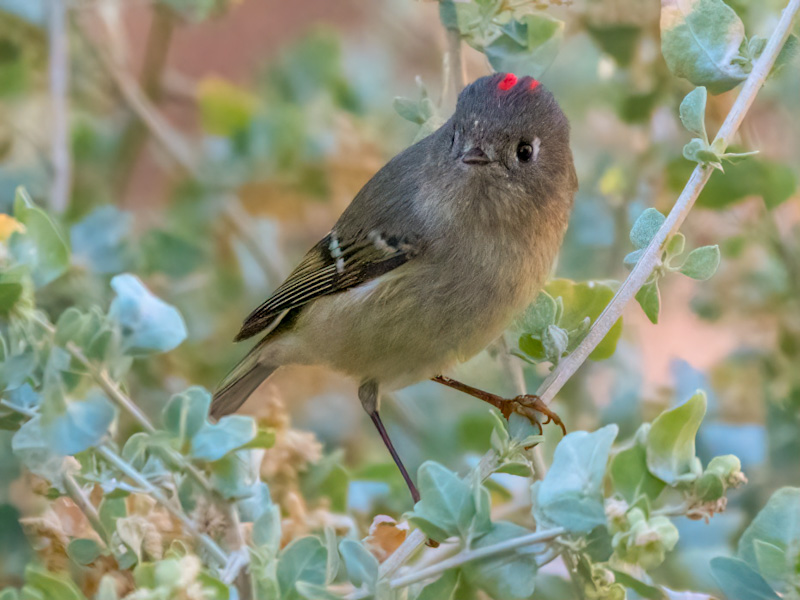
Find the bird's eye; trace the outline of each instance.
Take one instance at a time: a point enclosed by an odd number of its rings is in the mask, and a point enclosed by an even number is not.
[[[530,161],[533,156],[533,149],[531,145],[523,142],[524,143],[520,143],[517,149],[517,158],[522,162],[526,162]]]

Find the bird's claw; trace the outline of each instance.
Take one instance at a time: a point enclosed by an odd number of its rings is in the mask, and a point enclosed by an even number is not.
[[[509,419],[511,412],[516,412],[528,418],[532,424],[536,426],[539,430],[540,434],[544,432],[542,425],[552,422],[560,427],[564,435],[567,433],[566,428],[561,418],[544,403],[537,395],[521,395],[507,401],[502,411],[504,416]],[[538,414],[544,415],[546,419],[543,424],[538,418]]]

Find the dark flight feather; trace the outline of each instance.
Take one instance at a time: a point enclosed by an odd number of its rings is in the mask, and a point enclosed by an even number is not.
[[[340,239],[334,230],[313,247],[287,279],[267,300],[247,317],[234,341],[246,340],[266,329],[287,311],[300,307],[317,298],[345,291],[363,284],[384,274],[402,265],[415,255],[416,250],[410,241],[393,237],[383,237],[377,230],[352,240]]]

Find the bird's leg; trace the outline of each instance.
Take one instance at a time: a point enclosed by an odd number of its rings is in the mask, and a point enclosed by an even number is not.
[[[358,392],[362,405],[372,420],[390,454],[401,473],[407,485],[415,504],[420,500],[420,495],[416,487],[410,477],[397,452],[392,443],[379,415],[378,408],[378,386],[376,382],[372,381],[367,381],[360,386]]]
[[[508,399],[465,384],[445,376],[439,375],[431,379],[436,382],[457,390],[484,401],[499,409],[507,420],[514,411],[526,417],[542,431],[542,426],[537,417],[537,413],[544,415],[546,419],[545,424],[552,422],[559,426],[566,436],[566,428],[560,417],[553,411],[536,395],[521,395]]]

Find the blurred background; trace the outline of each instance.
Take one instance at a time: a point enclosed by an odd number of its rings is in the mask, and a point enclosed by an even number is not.
[[[443,67],[448,41],[437,3],[406,0],[293,0],[71,0],[54,19],[45,0],[0,0],[0,211],[9,213],[18,184],[63,218],[77,264],[36,300],[56,316],[67,306],[108,306],[110,276],[126,271],[138,274],[157,295],[181,309],[190,337],[180,348],[156,360],[136,362],[128,383],[130,394],[147,413],[156,416],[167,397],[193,383],[212,389],[247,348],[230,342],[243,318],[277,286],[310,246],[325,234],[359,189],[390,157],[450,115],[456,97]],[[796,62],[769,81],[741,128],[738,145],[761,153],[714,174],[683,229],[690,247],[719,243],[723,259],[717,276],[702,283],[677,275],[662,280],[660,321],[653,325],[635,302],[625,310],[623,335],[612,358],[585,364],[553,405],[572,431],[618,422],[622,439],[668,406],[682,402],[698,387],[709,391],[709,413],[697,438],[700,457],[736,453],[751,484],[734,494],[728,511],[707,524],[681,519],[680,548],[662,568],[672,582],[708,589],[707,559],[725,552],[774,488],[800,484],[800,200],[800,81]],[[541,77],[569,116],[581,189],[555,275],[576,280],[624,280],[631,224],[647,206],[668,212],[694,166],[680,155],[688,136],[677,117],[679,103],[692,86],[668,72],[659,48],[659,3],[636,0],[541,0],[542,7],[566,24],[554,64]],[[397,516],[412,507],[402,482],[357,400],[355,383],[321,368],[285,368],[260,388],[243,409],[279,431],[277,445],[268,451],[261,471],[294,527],[286,536],[352,517],[363,528],[379,512]],[[456,470],[472,463],[488,448],[491,422],[485,405],[425,382],[384,399],[383,418],[410,470],[432,458]],[[17,520],[40,515],[44,501],[10,454],[10,431],[0,433],[0,586],[17,581],[34,550]],[[449,375],[505,395],[515,394],[513,377],[499,351],[488,351]],[[730,0],[751,33],[769,34],[784,2]],[[392,106],[396,96],[419,101],[423,85],[434,109],[421,123],[404,119]],[[708,125],[712,136],[734,100],[736,91],[709,98]],[[491,71],[484,55],[464,45],[462,52],[467,82]],[[529,391],[548,373],[548,364],[533,366],[513,357],[522,366]],[[509,475],[495,490],[514,506],[515,480]],[[561,433],[550,426],[544,452],[550,454]],[[516,349],[518,332],[508,332],[508,345]]]

